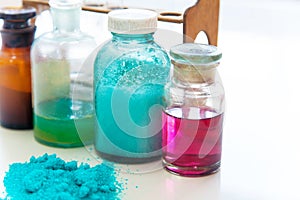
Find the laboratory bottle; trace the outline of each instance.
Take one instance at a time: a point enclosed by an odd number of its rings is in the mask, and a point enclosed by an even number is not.
[[[155,42],[154,36],[157,26],[157,13],[152,11],[139,9],[112,10],[108,15],[108,29],[111,33],[112,37],[99,51],[96,58],[94,66],[94,84],[96,123],[96,129],[95,148],[102,158],[120,163],[141,163],[154,161],[161,158],[161,114],[163,102],[163,94],[164,86],[168,79],[170,68],[170,61],[167,52]]]
[[[32,7],[24,7],[17,8],[0,8],[0,18],[3,19],[3,26],[0,31],[2,40],[0,54],[0,125],[7,128],[14,129],[33,129],[33,124],[31,92],[32,87],[31,82],[30,49],[33,41],[36,28],[31,19],[36,16],[36,10]]]
[[[219,66],[222,54],[217,47],[209,45],[193,43],[186,43],[171,47],[170,52],[171,60],[173,67],[171,80],[166,84],[164,97],[166,101],[162,117],[163,131],[163,165],[166,170],[175,174],[183,176],[202,176],[217,172],[220,167],[221,161],[223,120],[224,116],[225,97],[222,83],[217,71],[217,66]]]
[[[51,146],[60,147],[74,147],[86,145],[93,142],[94,134],[93,84],[93,66],[86,65],[86,60],[96,47],[96,43],[93,37],[81,31],[80,26],[80,18],[82,1],[78,0],[50,0],[49,2],[53,25],[53,30],[43,34],[34,41],[31,52],[33,91],[34,115],[34,138],[41,143]]]

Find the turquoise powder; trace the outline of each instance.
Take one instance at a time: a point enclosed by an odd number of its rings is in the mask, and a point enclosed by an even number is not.
[[[101,66],[104,58],[100,53],[94,64],[100,69],[95,70],[95,74],[99,76],[95,83],[95,109],[97,120],[95,146],[97,150],[103,158],[117,162],[132,163],[143,162],[160,159],[161,153],[161,110],[163,103],[163,89],[169,74],[167,59],[163,60],[165,54],[157,47],[156,49],[152,48],[138,49],[132,52],[128,52],[114,60],[110,61],[108,67]],[[146,60],[142,59],[149,58]]]
[[[31,157],[29,162],[11,164],[7,173],[4,179],[4,184],[6,188],[7,195],[6,200],[10,199],[15,200],[40,200],[44,199],[59,200],[95,199],[100,200],[118,200],[123,189],[121,183],[116,180],[116,173],[113,168],[105,164],[101,164],[91,167],[87,164],[82,164],[78,165],[77,161],[66,162],[54,154],[52,155],[45,154],[40,157]]]

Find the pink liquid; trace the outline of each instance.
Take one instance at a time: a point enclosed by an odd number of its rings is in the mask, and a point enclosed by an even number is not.
[[[216,172],[220,167],[222,140],[222,134],[223,114],[219,114],[208,108],[173,108],[165,111],[163,114],[163,159],[165,167],[168,171],[185,176],[198,176],[207,175]]]

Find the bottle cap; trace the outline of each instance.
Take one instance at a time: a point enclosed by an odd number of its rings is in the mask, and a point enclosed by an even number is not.
[[[143,34],[152,33],[156,31],[157,25],[157,13],[153,11],[140,9],[125,9],[121,10],[116,10],[109,12],[108,17],[108,29],[110,32],[122,34]]]
[[[82,3],[82,0],[50,0],[49,3],[49,5],[53,8],[67,9],[81,7]]]
[[[19,8],[1,8],[0,11],[0,18],[4,20],[3,28],[6,29],[24,29],[30,27],[29,20],[29,19],[34,17],[36,16],[36,12],[35,8],[31,7],[23,7]]]
[[[15,8],[1,8],[0,11],[0,18],[4,20],[3,27],[0,31],[2,40],[2,45],[9,48],[16,48],[27,47],[31,45],[34,39],[34,35],[36,28],[35,24],[28,22],[30,21],[29,19],[34,17],[36,16],[36,12],[35,8],[27,6],[23,6],[25,7]]]
[[[219,64],[222,54],[215,46],[202,44],[192,43],[185,43],[172,47],[170,50],[170,55],[172,58],[172,62],[174,66],[174,77],[180,80],[185,82],[198,83],[204,83],[213,82],[215,78],[216,71],[215,69]]]
[[[175,60],[176,63],[191,65],[195,65],[195,66],[199,65],[203,65],[217,63],[221,59],[222,55],[222,54],[218,49],[217,47],[210,45],[201,44],[193,43],[184,43],[186,44],[181,44],[173,47],[170,49],[170,53],[171,57]]]

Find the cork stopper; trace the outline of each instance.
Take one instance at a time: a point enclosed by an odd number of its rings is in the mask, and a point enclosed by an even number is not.
[[[174,66],[174,77],[184,82],[197,83],[209,83],[214,81],[216,72],[216,68],[219,64],[219,62],[222,56],[221,52],[215,46],[193,43],[186,43],[171,47],[170,54],[172,58],[172,63]]]
[[[218,65],[216,64],[207,68],[203,68],[203,66],[199,66],[182,64],[172,61],[172,63],[174,66],[174,77],[184,82],[197,83],[210,83],[214,81],[216,72],[216,69],[215,69]]]
[[[114,10],[108,13],[108,30],[111,32],[121,34],[143,34],[152,33],[156,31],[157,25],[157,13],[153,11],[140,9],[126,9],[122,10]]]

